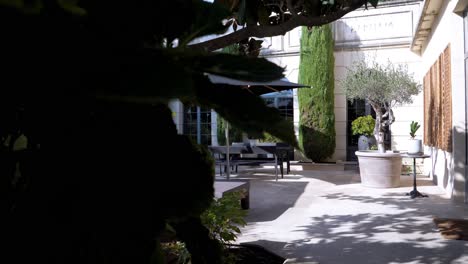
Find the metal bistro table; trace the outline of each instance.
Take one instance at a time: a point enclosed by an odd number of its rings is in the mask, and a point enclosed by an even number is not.
[[[416,159],[421,158],[429,158],[430,156],[431,155],[423,154],[407,154],[407,153],[402,155],[403,158],[412,158],[413,160],[413,190],[405,195],[409,195],[412,199],[422,197],[427,197],[429,196],[421,193],[417,190],[416,177]]]

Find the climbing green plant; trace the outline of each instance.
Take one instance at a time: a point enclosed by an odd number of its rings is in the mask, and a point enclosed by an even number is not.
[[[301,47],[299,74],[299,83],[311,86],[311,88],[304,88],[298,89],[299,110],[300,114],[299,131],[299,144],[306,156],[314,161],[322,161],[334,154],[335,144],[334,88],[334,61],[333,50],[334,44],[331,29],[329,25],[325,25],[320,27],[316,27],[311,30],[305,27],[302,28]]]

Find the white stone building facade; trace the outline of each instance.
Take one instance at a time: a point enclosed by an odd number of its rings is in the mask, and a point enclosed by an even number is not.
[[[424,77],[435,62],[449,45],[451,50],[450,60],[451,70],[450,78],[451,84],[451,151],[446,151],[434,146],[425,146],[425,152],[431,154],[431,158],[424,161],[425,172],[429,174],[437,185],[444,189],[447,195],[457,201],[467,202],[468,191],[467,170],[468,164],[467,115],[468,89],[467,91],[468,25],[467,12],[468,0],[394,0],[379,3],[378,8],[360,9],[350,13],[332,24],[335,42],[335,107],[336,149],[329,161],[349,160],[350,152],[354,151],[349,144],[349,127],[352,120],[348,117],[349,111],[348,103],[338,83],[345,75],[349,66],[355,61],[363,58],[383,63],[389,60],[394,63],[406,65],[417,81],[423,84]],[[298,78],[300,43],[300,27],[284,35],[265,39],[263,45],[265,49],[260,55],[286,68],[285,76],[291,81],[297,82]],[[424,128],[425,113],[428,106],[424,104],[424,91],[414,98],[413,104],[401,106],[394,109],[396,121],[391,127],[391,149],[405,151],[409,137],[409,124],[413,121],[418,121]],[[183,126],[183,107],[178,103],[173,103],[174,119],[179,129]],[[217,145],[216,126],[216,113],[211,112],[211,143]],[[299,127],[299,116],[297,95],[294,90],[294,123],[297,135]],[[420,129],[417,134],[417,138],[424,139],[424,129]]]
[[[431,162],[425,164],[436,184],[445,190],[447,195],[457,201],[468,203],[467,195],[468,191],[467,176],[467,155],[468,151],[467,140],[467,112],[468,92],[467,83],[468,79],[467,72],[468,65],[467,61],[468,55],[468,21],[467,16],[468,0],[426,0],[421,8],[421,14],[412,43],[411,48],[421,59],[418,69],[419,76],[426,74],[445,50],[449,47],[450,55],[448,59],[450,63],[450,74],[448,78],[451,84],[451,96],[445,99],[451,99],[452,108],[450,113],[451,123],[450,131],[451,135],[451,151],[445,151],[436,146],[428,147],[431,154]]]
[[[335,152],[329,161],[349,160],[350,153],[354,152],[348,138],[350,122],[348,116],[347,101],[341,89],[339,82],[345,75],[349,66],[355,61],[361,59],[375,60],[380,63],[384,63],[388,60],[394,63],[407,65],[410,72],[415,74],[415,80],[423,80],[417,70],[422,59],[410,50],[410,47],[423,1],[391,1],[387,3],[379,4],[378,8],[361,9],[350,13],[332,24],[335,42],[335,117],[336,145]],[[297,28],[283,36],[279,36],[267,39],[264,44],[266,48],[262,55],[272,61],[286,68],[286,77],[292,81],[298,81],[298,76],[301,28]],[[409,125],[413,120],[422,123],[423,117],[422,110],[412,111],[416,109],[421,109],[423,101],[420,94],[414,100],[414,104],[398,107],[395,111],[396,122],[391,126],[392,138],[392,149],[405,150],[409,131]],[[295,130],[297,135],[299,128],[299,114],[297,98],[295,95]],[[422,132],[418,130],[418,136],[422,137]]]

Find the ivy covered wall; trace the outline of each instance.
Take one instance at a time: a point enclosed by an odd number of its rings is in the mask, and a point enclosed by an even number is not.
[[[330,25],[318,27],[314,27],[311,31],[306,27],[302,27],[299,73],[299,83],[313,87],[298,89],[298,96],[300,117],[299,124],[299,143],[305,156],[315,162],[323,161],[332,156],[334,152],[336,143],[335,138],[334,92],[334,43]]]

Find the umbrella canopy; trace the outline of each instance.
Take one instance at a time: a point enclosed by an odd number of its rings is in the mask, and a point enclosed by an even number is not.
[[[279,92],[296,88],[307,87],[306,85],[291,82],[285,78],[283,78],[267,82],[260,82],[246,81],[234,79],[214,74],[209,73],[205,73],[211,83],[216,84],[224,85],[239,86],[243,89],[245,89],[254,94],[259,96],[265,94],[275,92]],[[226,142],[226,155],[227,169],[226,174],[228,181],[230,177],[230,167],[229,154],[230,150],[229,135],[229,125],[228,123],[225,130]]]
[[[234,79],[222,76],[209,73],[205,73],[209,80],[214,84],[219,84],[237,86],[241,87],[256,95],[260,95],[268,93],[277,92],[293,89],[295,88],[306,87],[306,85],[291,82],[285,78],[283,78],[267,82],[260,82],[246,81]]]

